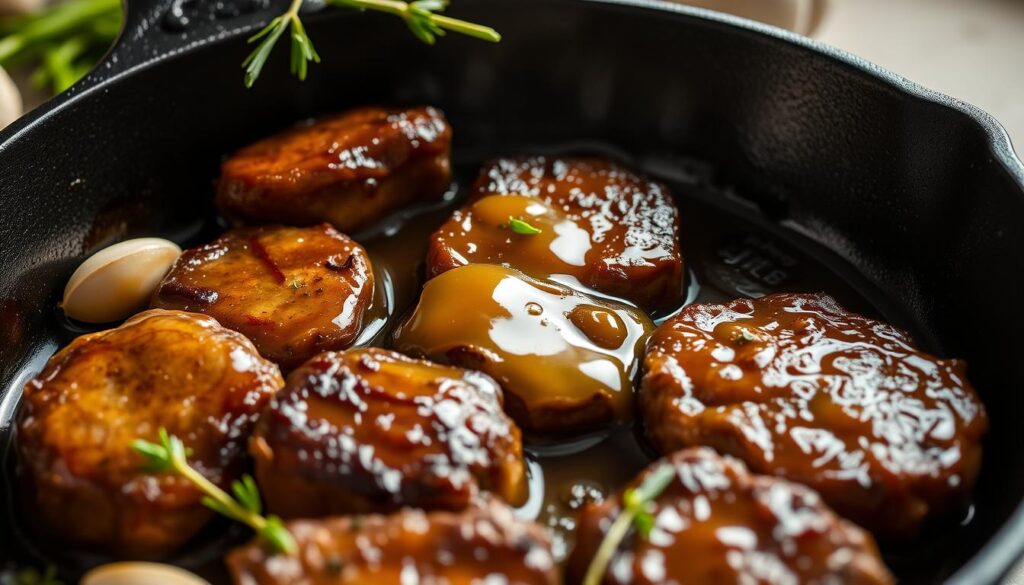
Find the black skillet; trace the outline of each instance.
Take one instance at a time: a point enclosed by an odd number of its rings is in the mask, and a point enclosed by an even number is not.
[[[903,582],[991,583],[1006,573],[1024,549],[1024,388],[1024,224],[1024,170],[1001,127],[988,115],[956,100],[931,92],[861,60],[786,32],[714,13],[644,0],[459,0],[453,15],[496,26],[506,38],[498,46],[450,36],[428,50],[389,16],[332,11],[307,17],[308,28],[324,60],[303,84],[287,76],[286,46],[280,48],[255,88],[247,91],[240,80],[245,35],[285,7],[276,1],[130,0],[122,40],[88,79],[0,133],[0,437],[5,445],[22,384],[71,333],[53,308],[72,269],[89,252],[119,239],[150,234],[193,241],[210,209],[211,187],[222,154],[303,117],[362,103],[428,103],[443,107],[456,130],[456,157],[473,162],[492,154],[575,140],[598,141],[642,158],[654,152],[661,161],[693,156],[714,170],[709,181],[730,188],[702,191],[705,203],[729,207],[813,252],[886,318],[910,330],[931,351],[968,360],[969,374],[988,406],[992,425],[971,519],[896,552],[890,560]],[[40,563],[16,522],[18,501],[7,496],[0,514],[0,562]]]

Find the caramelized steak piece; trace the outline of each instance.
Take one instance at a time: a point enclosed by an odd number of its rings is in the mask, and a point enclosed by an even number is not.
[[[894,583],[869,534],[837,516],[823,504],[815,492],[803,486],[780,479],[750,474],[739,461],[719,456],[709,449],[696,448],[677,452],[649,466],[629,487],[635,488],[664,465],[674,469],[669,485],[649,506],[653,526],[646,538],[632,526],[610,561],[602,582],[606,584],[785,584],[878,585]],[[568,583],[580,583],[613,521],[622,513],[622,495],[603,502],[585,504],[578,517],[577,544],[568,561]]]
[[[295,367],[320,351],[345,349],[351,345],[361,331],[373,298],[374,278],[368,256],[362,247],[327,224],[305,228],[275,226],[234,229],[209,244],[185,251],[160,286],[152,302],[154,307],[207,313],[229,328],[241,332],[254,342],[262,355],[288,369]]]
[[[187,480],[171,474],[149,474],[142,469],[145,460],[131,449],[136,438],[155,441],[161,426],[180,438],[191,451],[189,462],[207,478],[223,488],[243,471],[246,441],[261,409],[284,383],[276,366],[262,359],[248,340],[206,316],[173,311],[153,310],[138,314],[118,328],[79,337],[51,358],[43,371],[26,385],[16,422],[19,472],[34,513],[51,533],[79,545],[100,548],[117,555],[150,557],[171,551],[194,535],[213,514],[199,502],[202,494]]]
[[[559,585],[559,569],[552,556],[550,538],[544,529],[533,523],[518,520],[507,506],[489,499],[479,505],[458,513],[444,511],[427,513],[419,510],[407,509],[388,516],[378,515],[290,521],[285,524],[298,542],[298,553],[291,556],[270,556],[259,542],[235,549],[225,558],[236,585],[265,585],[301,583],[305,585],[352,585],[370,583],[377,585],[403,585],[409,583],[460,585],[490,584],[527,585]]]
[[[607,160],[588,158],[530,158],[497,159],[485,166],[472,189],[471,203],[456,212],[432,237],[428,254],[428,278],[469,263],[493,263],[515,268],[534,277],[553,278],[571,286],[581,286],[631,302],[646,310],[669,309],[680,304],[683,290],[683,262],[679,246],[679,214],[666,186],[648,181]],[[534,234],[517,233],[509,218],[521,220],[542,231]]]
[[[475,264],[451,270],[427,282],[414,312],[395,334],[395,347],[402,351],[479,370],[497,379],[505,391],[508,412],[524,428],[542,433],[563,434],[632,419],[633,382],[648,333],[654,328],[650,320],[638,309],[591,297],[552,282],[528,277],[515,270],[487,264]]]
[[[489,490],[514,504],[522,504],[528,494],[519,428],[502,412],[500,387],[490,378],[479,373],[412,359],[388,350],[367,349],[318,355],[289,376],[286,388],[274,399],[260,420],[252,445],[257,479],[270,510],[287,518],[388,511],[407,505],[431,509],[462,510],[479,490]]]
[[[374,107],[362,107],[295,127],[245,147],[223,162],[215,202],[224,216],[254,223],[267,222],[306,225],[328,221],[341,230],[350,232],[361,229],[410,202],[438,199],[449,186],[451,130],[441,112],[429,107],[402,109]]]
[[[754,472],[776,474],[815,488],[840,513],[888,538],[912,536],[926,517],[957,507],[971,490],[981,462],[981,439],[988,425],[982,404],[966,379],[964,362],[939,359],[917,350],[903,331],[845,310],[826,295],[778,294],[755,300],[737,300],[725,305],[693,305],[660,327],[652,337],[646,360],[640,404],[648,435],[664,453],[692,445],[707,445],[744,460]]]

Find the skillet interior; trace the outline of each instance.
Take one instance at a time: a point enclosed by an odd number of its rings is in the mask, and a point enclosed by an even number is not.
[[[222,154],[305,116],[364,103],[431,103],[444,109],[454,127],[457,157],[468,160],[574,140],[599,140],[640,156],[650,153],[690,155],[712,163],[717,183],[729,185],[768,221],[826,246],[825,259],[890,320],[909,329],[933,352],[967,359],[970,376],[988,406],[992,424],[972,522],[957,533],[949,556],[906,568],[900,575],[905,582],[935,582],[975,557],[959,577],[972,584],[995,580],[1024,546],[1024,521],[1014,513],[1024,496],[1024,436],[1015,429],[1024,404],[1017,380],[1024,378],[1024,316],[1013,299],[1024,298],[1024,172],[1006,165],[1009,147],[997,145],[993,128],[960,111],[912,94],[861,68],[788,41],[683,9],[670,14],[631,6],[574,0],[459,0],[457,16],[496,25],[506,38],[496,47],[452,36],[428,51],[389,17],[335,13],[310,20],[309,30],[324,60],[303,84],[288,77],[285,50],[281,48],[253,90],[242,87],[238,65],[247,50],[237,37],[184,53],[73,98],[18,133],[8,132],[0,150],[0,320],[4,338],[0,346],[0,428],[5,444],[21,384],[66,337],[52,309],[71,270],[87,252],[125,237],[157,234],[186,241],[211,212],[211,182]],[[6,529],[0,538],[0,562],[15,548]],[[1002,526],[1001,538],[981,551]]]

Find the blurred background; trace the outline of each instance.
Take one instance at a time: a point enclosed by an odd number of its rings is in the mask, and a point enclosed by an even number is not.
[[[1001,121],[1020,151],[1024,138],[1024,28],[1024,0],[695,0],[682,3],[733,13],[799,32],[863,57],[923,85],[981,107]],[[0,0],[0,63],[11,75],[0,73],[0,127],[70,85],[91,67],[118,35],[121,18],[120,0],[64,0],[54,5],[48,0]]]
[[[1024,0],[708,0],[686,3],[742,15],[796,31],[858,55],[923,85],[976,105],[994,115],[1007,129],[1019,153],[1024,147],[1024,6]]]

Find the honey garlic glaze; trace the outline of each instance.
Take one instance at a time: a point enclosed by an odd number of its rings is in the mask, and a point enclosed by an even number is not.
[[[709,584],[725,583],[778,585],[802,583],[807,584],[890,585],[895,581],[882,563],[870,534],[833,513],[812,489],[778,478],[750,474],[739,461],[722,457],[709,448],[694,448],[676,452],[650,466],[630,485],[635,488],[656,470],[668,465],[674,472],[668,486],[649,507],[653,525],[647,538],[630,537],[616,550],[602,581],[608,585]],[[568,562],[568,585],[580,584],[610,524],[623,511],[621,495],[599,504],[586,504],[580,513],[576,548]]]
[[[849,274],[848,268],[816,244],[760,216],[746,200],[739,202],[725,190],[712,186],[699,174],[701,166],[665,154],[645,153],[634,159],[604,144],[549,146],[544,152],[599,152],[630,163],[669,185],[683,226],[678,243],[685,256],[687,291],[672,305],[651,313],[656,322],[691,302],[717,303],[779,291],[827,291],[845,306],[868,315],[879,315],[877,307],[890,307],[886,298]],[[529,472],[529,501],[514,512],[518,518],[533,520],[551,529],[555,559],[560,562],[572,549],[580,506],[612,497],[652,461],[653,452],[639,427],[617,426],[553,444],[525,433],[523,449]],[[408,206],[363,231],[345,232],[365,249],[372,263],[376,284],[366,326],[353,345],[391,347],[391,332],[420,297],[430,237],[449,219],[453,211],[482,196],[467,197],[469,187],[478,176],[484,155],[457,151],[462,161],[454,166],[453,182],[446,196],[434,202]],[[73,549],[35,537],[33,528],[39,519],[25,513],[14,473],[14,446],[7,453],[4,477],[6,491],[0,488],[0,545],[19,566],[58,565],[64,582],[74,582],[88,567],[115,559]],[[952,522],[922,534],[911,551],[895,549],[883,542],[886,561],[902,581],[935,581],[963,563],[956,545],[970,525],[968,515],[965,529]],[[189,568],[215,584],[229,583],[222,557],[249,534],[220,522],[164,561]],[[41,368],[47,354],[83,332],[83,327],[56,317],[51,324],[49,341],[26,367],[20,380],[27,380]],[[191,236],[181,247],[202,246],[224,235],[224,225],[211,215],[197,220]],[[452,312],[474,308],[458,290],[447,310]],[[885,312],[886,319],[905,324],[900,312]],[[929,338],[915,329],[914,338],[928,348]],[[978,508],[989,504],[979,500]]]
[[[645,358],[645,373],[640,400],[646,432],[662,452],[668,453],[684,447],[706,445],[744,460],[756,472],[782,476],[816,489],[832,507],[883,537],[913,537],[926,517],[957,510],[972,487],[980,466],[981,439],[988,425],[983,406],[966,377],[964,362],[939,359],[915,349],[906,333],[884,323],[846,311],[826,294],[776,294],[753,300],[739,300],[724,304],[694,304],[656,330]]]
[[[428,277],[473,262],[508,265],[537,277],[550,277],[577,288],[582,287],[624,299],[649,311],[676,306],[683,288],[683,259],[679,246],[680,217],[667,186],[644,178],[607,159],[584,157],[523,157],[498,159],[485,164],[472,188],[470,204],[454,212],[433,236],[427,260]],[[541,231],[524,237],[508,228],[511,218],[528,222]]]
[[[557,585],[561,583],[559,568],[551,556],[548,535],[535,524],[515,518],[511,509],[496,500],[487,500],[461,512],[426,512],[409,508],[386,516],[381,515],[338,517],[325,520],[294,520],[286,524],[298,543],[298,554],[287,557],[272,557],[258,542],[236,549],[226,560],[237,583],[269,585],[358,585],[370,583],[388,584],[475,585]]]
[[[230,230],[213,242],[184,252],[161,284],[152,301],[153,308],[175,309],[211,315],[224,326],[244,334],[253,341],[262,355],[287,369],[295,368],[321,351],[346,349],[356,340],[374,312],[370,307],[375,298],[374,274],[365,250],[360,245],[327,224],[308,227],[261,226]]]
[[[530,278],[513,269],[487,264],[474,264],[450,270],[427,282],[412,316],[395,332],[395,347],[402,351],[483,371],[498,380],[504,389],[507,409],[520,426],[531,431],[563,434],[631,420],[633,408],[633,382],[648,333],[654,328],[649,318],[638,309],[585,295],[553,282]]]
[[[393,351],[373,348],[319,354],[291,374],[284,389],[276,395],[258,424],[251,445],[256,464],[256,474],[269,510],[286,518],[319,517],[334,514],[381,513],[408,506],[430,509],[462,510],[482,490],[487,490],[515,505],[526,500],[526,477],[519,431],[502,409],[500,391],[495,381],[478,372],[412,359]]]

